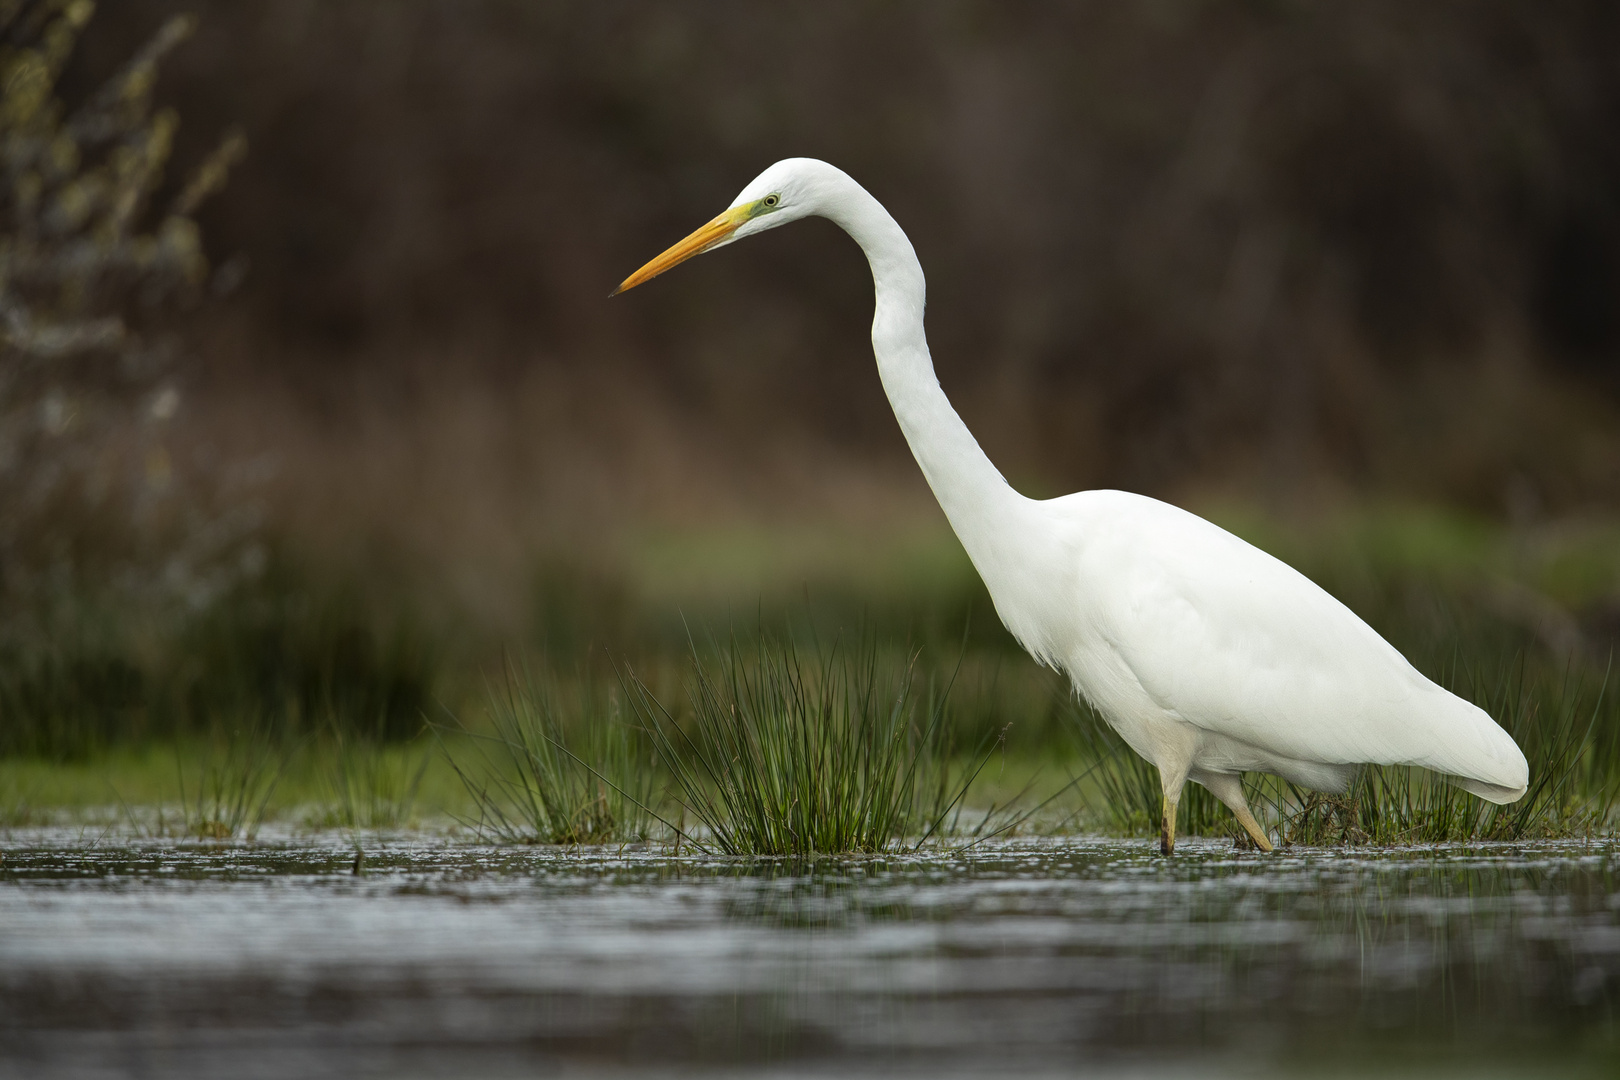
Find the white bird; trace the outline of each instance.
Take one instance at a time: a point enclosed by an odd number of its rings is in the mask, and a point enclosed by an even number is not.
[[[1272,773],[1302,787],[1342,794],[1362,763],[1422,766],[1493,803],[1515,802],[1528,788],[1528,763],[1513,739],[1485,712],[1433,683],[1344,605],[1295,569],[1190,512],[1148,497],[1116,490],[1085,491],[1049,500],[1025,498],[1005,481],[951,405],[937,380],[924,332],[925,278],[910,241],[882,205],[844,172],[820,160],[797,158],[775,163],[744,188],[728,209],[628,277],[615,293],[632,288],[693,256],[810,215],[827,218],[849,233],[867,256],[876,288],[872,340],[883,387],[910,448],[1009,630],[1036,659],[1063,672],[1132,749],[1158,768],[1163,793],[1161,851],[1174,851],[1176,805],[1187,780],[1201,784],[1228,806],[1262,851],[1273,846],[1247,805],[1239,779],[1246,770]]]

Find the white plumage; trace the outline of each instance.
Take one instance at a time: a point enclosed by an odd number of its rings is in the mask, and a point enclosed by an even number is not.
[[[766,169],[722,214],[629,277],[618,291],[632,288],[691,256],[808,215],[824,216],[841,226],[863,248],[872,269],[876,299],[872,338],[882,383],[910,447],[1007,626],[1032,656],[1064,672],[1131,747],[1159,769],[1164,793],[1163,850],[1173,850],[1175,807],[1187,779],[1202,784],[1229,806],[1263,849],[1271,845],[1246,805],[1238,779],[1245,770],[1274,773],[1304,787],[1340,793],[1362,763],[1415,765],[1441,772],[1480,797],[1502,804],[1523,796],[1528,782],[1528,762],[1512,738],[1483,711],[1434,684],[1344,605],[1292,568],[1203,519],[1161,501],[1120,491],[1089,491],[1049,500],[1029,500],[1008,486],[951,406],[935,378],[923,328],[925,278],[908,239],[884,208],[844,172],[814,159],[788,159]]]

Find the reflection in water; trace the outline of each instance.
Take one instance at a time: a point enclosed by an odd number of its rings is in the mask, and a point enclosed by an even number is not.
[[[793,864],[669,857],[666,851],[495,849],[406,840],[369,842],[360,876],[351,847],[337,837],[240,847],[159,843],[90,846],[47,832],[15,836],[0,849],[0,1074],[305,1075],[531,1075],[539,1068],[778,1067],[833,1072],[983,1073],[1084,1062],[1128,1070],[1176,1067],[1370,1068],[1419,1049],[1466,1066],[1599,1062],[1620,1047],[1613,1029],[1620,978],[1620,895],[1609,845],[1516,845],[1375,852],[1302,850],[1263,857],[1195,841],[1173,861],[1152,855],[1147,843],[1077,839],[1004,843],[957,854]]]

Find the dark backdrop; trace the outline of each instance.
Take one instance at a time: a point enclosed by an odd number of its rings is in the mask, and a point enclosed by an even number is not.
[[[200,32],[165,63],[159,96],[182,113],[181,167],[234,124],[247,132],[251,154],[202,217],[215,262],[249,267],[240,289],[196,315],[195,409],[275,391],[284,423],[386,441],[389,423],[357,420],[382,400],[403,425],[422,404],[475,387],[492,402],[473,427],[515,444],[534,434],[502,401],[541,393],[565,402],[571,440],[707,441],[758,469],[760,444],[825,447],[845,461],[898,470],[906,454],[877,386],[865,337],[871,295],[859,253],[830,226],[813,222],[703,259],[628,297],[607,298],[618,279],[721,208],[760,168],[785,155],[818,155],[843,166],[887,204],[913,238],[930,278],[929,330],[943,383],[1008,474],[1036,494],[1102,483],[1164,493],[1213,484],[1284,497],[1323,486],[1442,499],[1498,513],[1517,496],[1554,508],[1613,504],[1620,490],[1615,399],[1620,390],[1620,6],[1595,2],[1383,2],[707,4],[253,0],[106,3],[83,40],[65,89],[91,87],[176,9],[198,12]]]

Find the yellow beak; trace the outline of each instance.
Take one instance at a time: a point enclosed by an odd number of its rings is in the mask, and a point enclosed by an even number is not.
[[[644,265],[620,284],[611,295],[617,295],[643,283],[688,259],[710,249],[728,238],[737,228],[751,217],[751,206],[742,206],[724,212]]]

